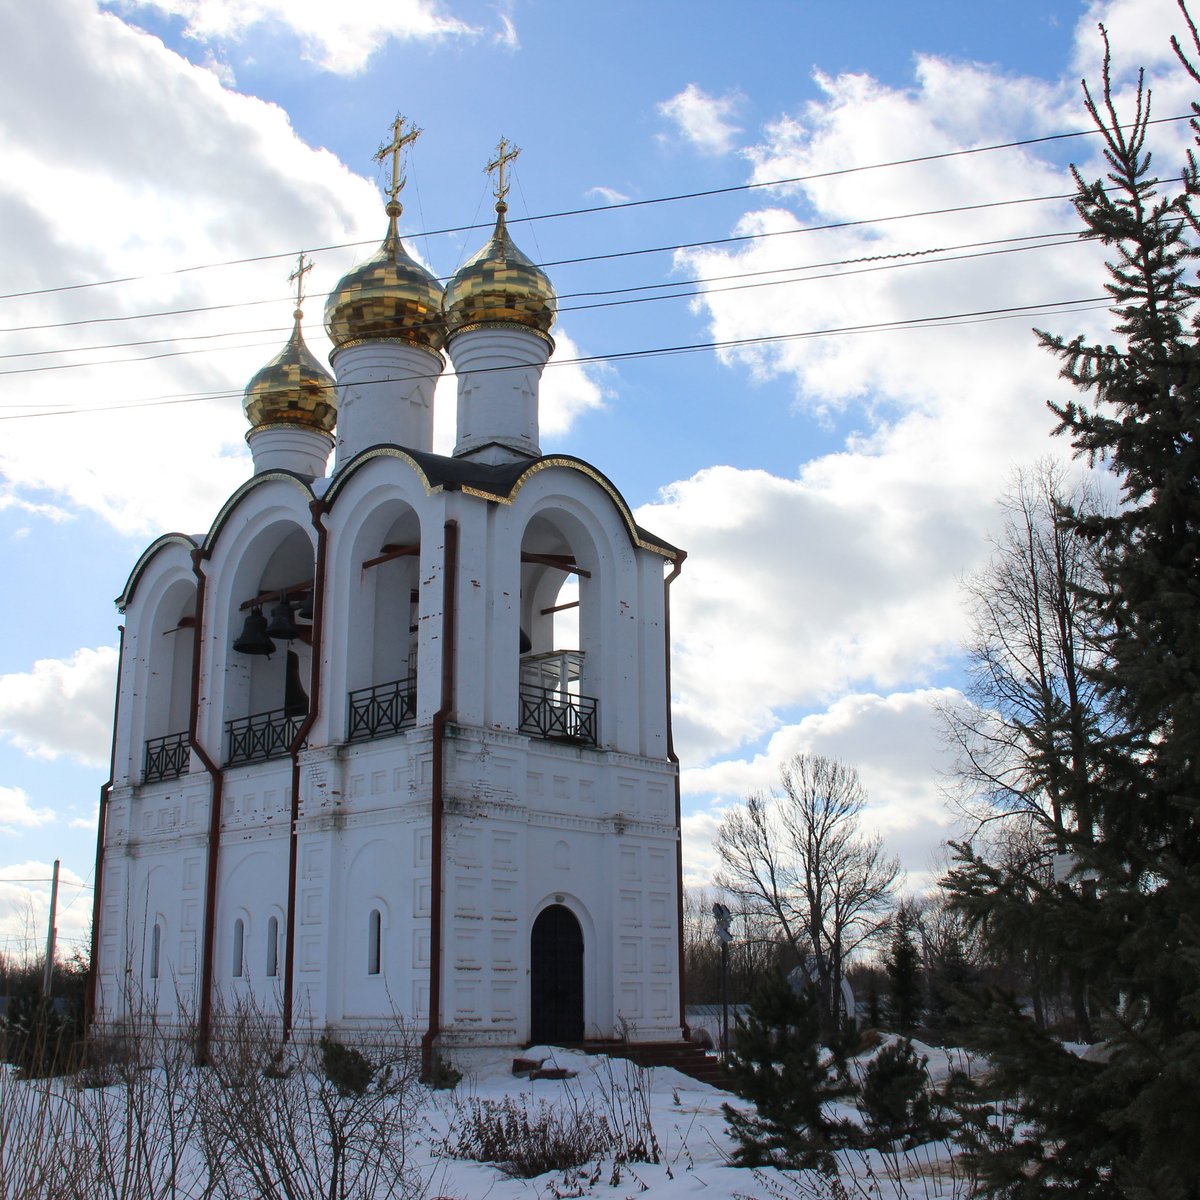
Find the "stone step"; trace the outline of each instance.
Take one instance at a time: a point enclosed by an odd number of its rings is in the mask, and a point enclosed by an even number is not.
[[[643,1067],[669,1067],[699,1081],[729,1091],[723,1065],[720,1060],[707,1054],[703,1048],[683,1041],[629,1042],[606,1040],[578,1043],[571,1047],[593,1054],[603,1054],[615,1058],[623,1058]]]

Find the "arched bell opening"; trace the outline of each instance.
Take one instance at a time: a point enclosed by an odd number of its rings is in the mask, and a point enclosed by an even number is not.
[[[418,667],[420,528],[416,513],[403,502],[382,503],[365,524],[356,538],[352,566],[358,570],[357,586],[352,588],[347,635],[347,741],[359,741],[388,736],[414,723],[416,716]]]
[[[554,510],[538,513],[527,525],[521,545],[520,730],[538,737],[594,745],[600,743],[600,673],[603,667],[596,580],[599,563],[594,544],[581,522],[568,512]]]
[[[144,784],[178,777],[188,770],[190,758],[188,731],[190,719],[192,667],[196,629],[196,588],[194,579],[178,579],[165,590],[148,625],[148,636],[144,656],[146,675],[144,690],[141,778]]]
[[[577,1043],[583,1040],[585,1024],[584,1003],[584,970],[585,960],[583,931],[575,914],[563,904],[555,903],[542,910],[533,923],[530,946],[530,1041],[539,1044]]]
[[[225,761],[230,765],[286,755],[309,711],[312,667],[312,625],[304,616],[314,583],[314,550],[308,532],[296,526],[273,526],[242,556],[231,593],[228,625],[230,640],[226,657],[224,712],[226,738]]]

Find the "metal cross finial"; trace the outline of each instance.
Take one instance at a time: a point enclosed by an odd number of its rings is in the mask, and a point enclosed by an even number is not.
[[[505,165],[516,159],[520,153],[520,148],[507,142],[505,138],[501,137],[498,146],[497,158],[486,166],[486,173],[498,172],[495,190],[497,202],[503,202],[509,189],[509,185],[506,179]]]
[[[304,295],[304,275],[313,269],[313,261],[302,252],[299,256],[297,268],[289,276],[289,281],[296,284],[296,309],[299,310],[302,306]]]
[[[400,192],[405,187],[406,179],[400,172],[400,153],[403,147],[415,141],[420,135],[422,131],[413,124],[409,125],[408,132],[404,131],[405,118],[397,112],[392,129],[393,137],[391,142],[382,144],[373,157],[374,162],[382,162],[391,154],[391,171],[390,186],[386,189],[390,201],[395,202]]]

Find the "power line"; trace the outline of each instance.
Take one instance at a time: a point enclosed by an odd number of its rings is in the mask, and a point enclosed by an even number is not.
[[[729,291],[798,284],[914,266],[963,261],[984,257],[1079,244],[1085,239],[1068,232],[1057,234],[1031,235],[836,260],[715,276],[559,295],[559,299],[596,296],[612,297],[626,295],[626,299],[608,299],[589,304],[559,305],[559,314],[658,301],[693,298]],[[2,353],[0,360],[39,358],[104,350],[127,349],[266,334],[280,334],[290,331],[291,325],[203,334],[180,334],[153,339]],[[57,369],[154,361],[158,356],[145,356],[0,371],[0,375],[27,373]],[[825,274],[797,274],[829,267],[854,267],[858,264],[872,264],[853,270],[831,271]],[[966,254],[950,254],[954,250],[998,246],[1003,248]],[[245,349],[269,343],[256,343],[216,349]],[[720,287],[712,284],[751,279],[755,281]],[[653,295],[628,297],[629,292],[653,292]],[[672,288],[690,288],[695,290],[667,292]],[[789,278],[761,279],[768,275]]]
[[[867,218],[796,227],[784,230],[769,230],[756,233],[583,256],[540,263],[543,268],[606,261],[764,240],[768,238],[839,230],[934,216],[943,216],[1074,198],[1074,192],[1042,196],[1022,197]],[[112,323],[215,311],[281,301],[256,301],[145,313],[80,319],[68,322],[53,322],[22,326],[0,327],[0,333],[32,332],[90,324]],[[310,299],[325,299],[332,293],[313,293]]]
[[[594,214],[777,187],[786,187],[813,181],[869,171],[913,165],[1096,135],[1096,129],[1084,129],[936,153],[811,173],[778,179],[650,198],[562,210],[523,217],[505,218],[509,225]],[[194,265],[156,272],[0,294],[0,300],[17,299],[172,277],[200,271],[294,258],[297,251],[291,250]],[[488,222],[413,232],[405,235],[412,239],[463,233],[490,227]],[[373,238],[305,248],[308,253],[322,253],[377,244],[380,239]],[[1191,113],[1152,119],[1150,125],[1167,124],[1191,119]]]
[[[53,882],[52,877],[0,877],[0,885],[8,883],[18,883],[27,884],[31,883],[44,884],[49,884]],[[92,885],[83,882],[77,883],[66,880],[61,880],[62,885],[68,887],[76,887],[82,889],[91,889]]]
[[[580,356],[568,359],[551,359],[546,367],[560,367],[605,362],[629,361],[704,351],[734,349],[831,336],[893,331],[910,331],[1013,318],[1028,313],[1072,312],[1111,307],[1111,297],[1097,296],[1078,299],[1003,307],[927,317],[905,318],[889,321],[720,341],[689,343],[672,346]],[[192,393],[87,408],[62,408],[36,412],[0,415],[0,421],[94,414],[230,398],[241,395],[240,389]],[[389,377],[371,381],[377,385],[397,381]],[[487,370],[509,370],[507,366]]]

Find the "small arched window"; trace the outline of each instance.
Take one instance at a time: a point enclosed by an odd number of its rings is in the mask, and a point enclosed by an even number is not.
[[[278,977],[278,919],[273,915],[268,921],[267,934],[266,977],[271,978]]]
[[[152,928],[151,935],[149,970],[149,979],[154,980],[159,979],[160,969],[161,939],[161,924],[156,922]]]
[[[239,918],[234,921],[233,939],[232,974],[234,978],[242,978],[244,973],[244,921]]]
[[[367,971],[369,975],[379,975],[381,970],[381,913],[377,908],[370,911],[368,927]]]

